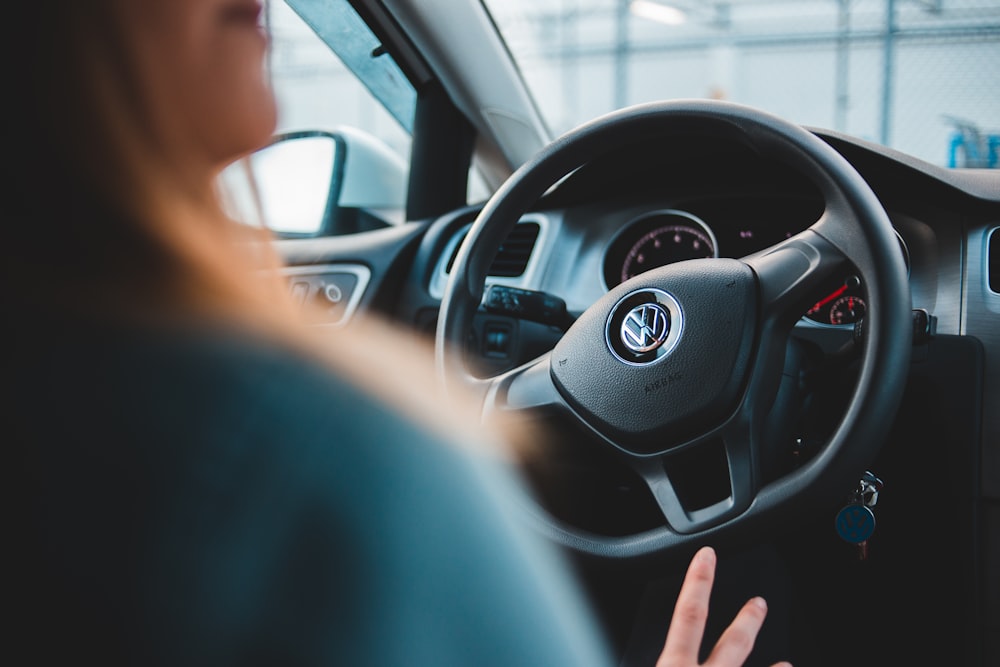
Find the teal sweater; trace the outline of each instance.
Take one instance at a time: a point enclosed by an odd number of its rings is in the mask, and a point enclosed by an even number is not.
[[[521,524],[515,507],[527,491],[510,471],[443,442],[312,361],[275,347],[221,333],[163,333],[35,321],[19,331],[4,353],[2,433],[9,493],[7,607],[17,616],[10,651],[22,647],[38,663],[75,662],[146,665],[608,665],[611,661],[599,630],[561,555]]]

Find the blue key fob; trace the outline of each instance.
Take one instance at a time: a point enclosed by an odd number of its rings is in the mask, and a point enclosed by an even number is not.
[[[875,527],[875,517],[873,511],[865,505],[859,504],[851,504],[840,510],[836,516],[835,527],[838,535],[847,542],[855,544],[860,544],[867,541],[874,531]]]

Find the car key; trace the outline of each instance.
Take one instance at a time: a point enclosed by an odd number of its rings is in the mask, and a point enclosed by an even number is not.
[[[848,504],[837,513],[835,521],[835,527],[838,535],[847,542],[857,545],[859,560],[867,560],[868,554],[868,540],[874,531],[876,523],[873,508],[876,504],[883,485],[883,481],[869,471],[865,471],[855,490],[851,493]]]
[[[874,517],[874,508],[878,501],[879,495],[883,485],[883,481],[869,471],[865,471],[859,483],[858,494],[861,501]],[[858,544],[858,556],[859,560],[864,561],[868,558],[868,539]],[[874,530],[874,522],[871,529]]]

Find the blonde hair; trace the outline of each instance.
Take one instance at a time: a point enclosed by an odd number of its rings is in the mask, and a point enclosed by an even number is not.
[[[225,213],[215,184],[188,183],[163,160],[128,49],[125,26],[115,10],[115,0],[51,0],[46,3],[16,3],[14,22],[36,33],[30,56],[36,65],[16,78],[13,98],[26,101],[17,114],[23,136],[14,153],[27,166],[10,188],[15,200],[13,222],[27,246],[48,244],[44,252],[34,254],[9,244],[4,252],[3,282],[12,284],[22,302],[43,302],[59,283],[73,284],[73,302],[48,301],[54,308],[77,309],[80,316],[198,322],[209,320],[227,322],[325,361],[333,369],[432,428],[440,429],[452,440],[501,443],[482,429],[478,407],[443,393],[434,378],[433,355],[430,345],[384,321],[363,317],[335,333],[338,345],[331,345],[330,334],[307,326],[305,313],[292,301],[280,270],[282,263],[266,230],[239,224]],[[396,349],[395,357],[373,352],[373,341],[383,341],[378,349]],[[502,442],[511,443],[521,431],[507,430]]]

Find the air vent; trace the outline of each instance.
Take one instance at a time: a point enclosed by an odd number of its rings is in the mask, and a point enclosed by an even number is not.
[[[992,231],[989,237],[988,244],[988,251],[989,255],[988,262],[988,281],[991,291],[995,293],[1000,293],[1000,227]]]
[[[499,277],[514,277],[521,276],[525,270],[540,231],[539,223],[530,222],[518,223],[501,246],[488,272],[488,276]],[[448,262],[446,272],[450,272],[458,251],[458,245]]]

